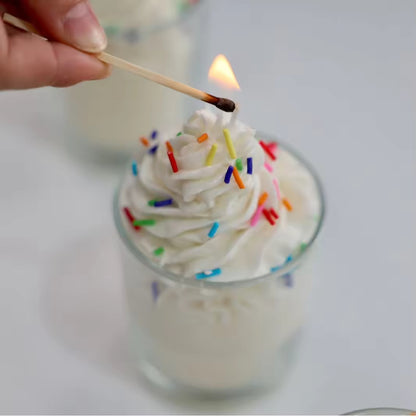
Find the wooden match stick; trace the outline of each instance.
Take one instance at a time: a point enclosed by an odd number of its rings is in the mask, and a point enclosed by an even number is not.
[[[160,74],[120,58],[104,52],[93,54],[100,60],[124,70],[134,73],[144,78],[185,94],[213,105],[225,112],[233,112],[235,109],[235,104],[233,101],[226,98],[217,97],[179,82]],[[12,26],[41,37],[46,40],[32,24],[7,13],[4,13],[3,18],[4,22]]]

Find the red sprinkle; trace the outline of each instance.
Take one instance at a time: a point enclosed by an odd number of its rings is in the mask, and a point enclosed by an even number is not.
[[[171,164],[173,172],[175,173],[178,172],[178,168],[176,160],[173,153],[169,151],[167,154]]]
[[[269,210],[272,216],[277,220],[279,217],[279,216],[275,210],[273,209],[275,208],[270,208]]]
[[[275,221],[272,216],[272,215],[268,210],[264,209],[263,212],[264,215],[268,221],[272,226],[275,225]]]
[[[128,207],[124,207],[123,210],[127,218],[135,230],[137,230],[137,231],[141,229],[141,227],[136,225],[133,225],[133,223],[135,219],[130,210]]]
[[[273,160],[276,160],[276,156],[275,155],[270,149],[263,141],[259,141],[259,143],[263,149],[266,154]]]

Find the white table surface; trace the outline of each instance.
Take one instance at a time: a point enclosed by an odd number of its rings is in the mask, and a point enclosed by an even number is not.
[[[67,150],[64,141],[63,91],[49,89],[0,93],[0,329],[0,413],[188,413],[192,412],[287,413],[340,413],[364,407],[390,406],[416,408],[415,273],[416,176],[415,172],[416,94],[416,1],[399,0],[229,1],[212,1],[214,29],[210,34],[207,60],[222,51],[230,58],[243,89],[241,118],[260,130],[277,133],[291,142],[317,167],[327,191],[328,215],[320,241],[321,253],[319,273],[309,307],[309,321],[297,363],[281,389],[256,398],[235,400],[224,403],[192,403],[163,397],[145,386],[131,368],[126,348],[126,321],[116,235],[111,216],[111,196],[118,177],[118,170],[86,163]]]

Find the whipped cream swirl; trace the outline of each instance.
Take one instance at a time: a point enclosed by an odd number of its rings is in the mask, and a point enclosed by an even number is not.
[[[284,264],[288,257],[294,254],[301,244],[308,242],[316,228],[316,220],[320,207],[319,193],[314,179],[307,169],[292,155],[280,148],[276,162],[269,159],[256,138],[255,131],[228,114],[217,114],[205,109],[195,112],[183,127],[182,134],[170,140],[179,169],[178,173],[173,173],[164,142],[166,138],[158,137],[159,148],[153,154],[146,148],[141,149],[137,157],[139,172],[137,176],[128,174],[122,188],[120,198],[120,208],[127,206],[136,219],[155,219],[155,225],[142,227],[137,233],[126,220],[125,225],[138,249],[165,268],[178,275],[193,278],[198,273],[220,268],[222,272],[209,280],[222,281],[231,281],[248,279],[269,273],[272,268]],[[231,158],[224,138],[223,128],[228,128],[237,154],[243,164],[243,170],[239,172],[245,188],[241,190],[232,176],[229,184],[223,181],[228,168],[235,165],[235,159]],[[273,227],[262,214],[256,226],[250,226],[250,221],[257,209],[259,198],[265,191],[269,194],[264,208],[273,208],[280,216]],[[157,208],[148,203],[152,200],[164,200],[172,198],[174,204]],[[204,165],[213,143],[218,147],[211,166]],[[213,238],[208,235],[215,221],[219,224],[218,230]],[[294,209],[290,212],[282,203],[281,197],[286,197]],[[253,174],[247,174],[247,158],[252,158]],[[201,143],[196,140],[204,133],[208,133],[208,139]],[[154,249],[164,247],[163,255],[155,256]],[[279,180],[280,197],[276,191],[275,179]],[[270,165],[266,170],[265,163]]]

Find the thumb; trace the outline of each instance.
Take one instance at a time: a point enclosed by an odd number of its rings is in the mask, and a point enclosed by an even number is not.
[[[104,30],[100,25],[88,1],[86,0],[21,0],[22,5],[26,13],[39,30],[48,37],[73,46],[87,52],[96,53],[105,49],[107,45],[107,41]]]

